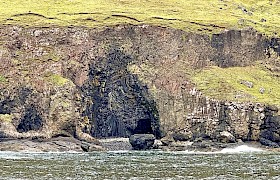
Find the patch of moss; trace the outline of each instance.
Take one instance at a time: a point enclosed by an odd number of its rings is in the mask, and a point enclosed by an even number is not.
[[[257,102],[270,104],[274,104],[280,106],[280,78],[276,76],[271,72],[259,65],[254,66],[225,68],[213,67],[204,69],[199,72],[196,72],[194,76],[192,77],[192,81],[196,84],[197,88],[202,91],[206,95],[218,99],[230,100],[240,102]],[[252,85],[252,87],[249,86]]]
[[[13,116],[9,114],[0,114],[0,121],[8,122],[12,122]]]
[[[0,75],[0,83],[8,82],[7,81],[7,80],[4,76]]]
[[[253,27],[259,31],[271,35],[275,33],[280,33],[279,8],[280,4],[279,0],[261,0],[257,1],[253,0],[202,0],[198,1],[188,0],[176,0],[154,1],[142,0],[144,1],[134,0],[97,0],[93,1],[83,0],[47,0],[30,0],[26,1],[14,0],[12,1],[4,0],[0,2],[0,24],[6,24],[32,26],[71,26],[102,27],[111,25],[131,23],[132,24],[151,24],[171,27],[181,29],[187,31],[191,31],[207,33],[215,33],[228,28],[236,28]]]
[[[49,75],[45,75],[47,76],[45,77],[47,81],[57,86],[61,86],[65,85],[68,81],[69,83],[69,80],[65,78],[60,75],[56,74],[47,74]]]

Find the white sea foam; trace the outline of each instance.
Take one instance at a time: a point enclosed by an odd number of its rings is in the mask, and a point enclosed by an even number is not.
[[[127,150],[115,150],[113,151],[108,151],[106,152],[113,153],[128,153],[133,151]]]
[[[250,152],[262,152],[263,150],[258,148],[247,146],[249,145],[240,145],[242,146],[238,146],[233,148],[226,148],[221,150],[220,152],[223,153],[235,153]]]
[[[188,151],[190,150],[182,151],[170,151],[166,153],[179,154],[215,154],[232,153],[242,153],[259,152],[263,152],[265,151],[259,148],[253,147],[251,147],[247,145],[241,145],[239,146],[238,146],[230,148],[225,148],[220,151],[207,152],[199,151]]]
[[[24,158],[19,156],[20,153],[19,152],[5,151],[1,151],[0,154],[0,159],[22,159]]]
[[[17,152],[9,151],[0,151],[0,160],[3,159],[35,159],[39,157],[40,158],[47,159],[51,157],[53,157],[53,155],[69,155],[73,154],[73,155],[77,154],[82,155],[86,155],[86,153],[82,152],[72,151],[58,152],[52,151],[54,152],[42,152],[24,151]]]

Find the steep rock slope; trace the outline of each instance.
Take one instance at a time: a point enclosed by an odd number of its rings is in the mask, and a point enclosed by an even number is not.
[[[272,127],[267,123],[266,119],[277,119],[277,108],[256,102],[247,102],[241,99],[230,102],[225,98],[203,95],[203,90],[196,89],[196,82],[192,77],[204,69],[214,66],[223,68],[234,67],[249,67],[261,62],[262,68],[274,66],[277,72],[277,66],[276,62],[280,52],[278,38],[269,39],[253,30],[233,30],[211,35],[201,35],[168,28],[146,25],[124,25],[98,29],[73,27],[67,28],[23,28],[16,26],[4,26],[0,28],[1,88],[0,115],[1,123],[1,136],[18,138],[37,137],[49,138],[60,135],[72,135],[81,139],[92,140],[90,136],[99,137],[126,137],[136,133],[154,133],[158,139],[167,134],[181,134],[187,139],[202,137],[216,139],[221,131],[228,131],[236,137],[245,140],[259,140],[261,131],[265,132]],[[264,138],[272,140],[277,133]]]

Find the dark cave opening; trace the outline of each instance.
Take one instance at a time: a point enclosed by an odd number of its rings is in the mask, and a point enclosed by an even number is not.
[[[111,48],[106,58],[99,59],[98,62],[90,66],[89,77],[89,81],[81,87],[82,101],[85,107],[82,115],[89,118],[92,126],[91,133],[94,137],[102,138],[103,137],[128,137],[133,134],[139,133],[146,134],[144,133],[154,134],[157,138],[161,137],[159,117],[155,103],[149,94],[147,87],[140,81],[136,75],[130,73],[127,69],[128,63],[132,61],[133,57],[125,54],[117,48]]]
[[[134,130],[134,133],[137,134],[149,134],[153,133],[151,122],[151,120],[149,119],[141,119],[137,122],[137,126]]]
[[[32,106],[28,108],[27,109],[24,115],[21,119],[19,125],[17,127],[17,131],[21,133],[23,132],[27,132],[31,130],[37,131],[41,129],[43,125],[43,123],[42,119],[35,108]]]

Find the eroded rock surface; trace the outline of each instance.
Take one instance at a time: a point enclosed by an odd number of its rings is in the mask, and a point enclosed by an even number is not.
[[[196,89],[191,80],[187,70],[203,68],[209,66],[230,67],[252,65],[257,60],[265,62],[275,54],[279,56],[279,38],[270,39],[252,30],[232,30],[210,36],[184,32],[180,30],[146,25],[133,26],[129,24],[101,29],[93,29],[76,27],[24,28],[13,26],[0,27],[0,125],[0,132],[1,138],[43,138],[47,139],[59,136],[72,136],[83,141],[91,142],[98,144],[94,137],[128,137],[134,134],[154,134],[157,139],[173,134],[175,140],[192,141],[198,138],[214,140],[223,132],[228,132],[237,139],[241,139],[245,141],[259,141],[260,135],[266,139],[278,143],[278,134],[274,132],[273,128],[278,130],[276,114],[270,115],[265,105],[254,103],[239,103],[217,100],[206,97]],[[276,128],[270,124],[277,124]],[[274,134],[269,134],[272,130]]]

